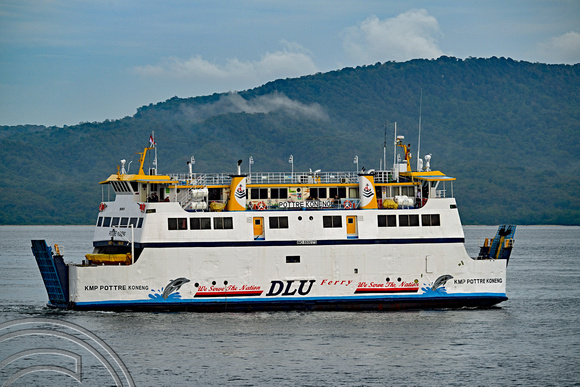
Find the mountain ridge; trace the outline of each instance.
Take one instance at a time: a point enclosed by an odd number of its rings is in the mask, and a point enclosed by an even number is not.
[[[146,145],[151,131],[155,131],[158,145],[160,173],[186,172],[185,162],[195,154],[195,171],[234,172],[236,160],[243,159],[247,171],[247,157],[254,156],[253,171],[289,170],[288,156],[294,154],[294,170],[354,170],[353,157],[358,154],[360,167],[377,169],[383,154],[385,120],[396,123],[415,153],[418,133],[419,97],[423,92],[421,155],[432,153],[432,167],[458,178],[454,188],[464,224],[494,224],[506,222],[522,224],[580,224],[579,181],[572,177],[580,175],[580,92],[580,65],[547,65],[494,57],[490,59],[441,57],[437,59],[381,63],[314,74],[292,79],[279,79],[249,90],[187,98],[173,98],[138,108],[135,115],[121,119],[59,127],[25,125],[0,127],[0,194],[5,198],[0,207],[0,224],[90,224],[94,222],[101,197],[95,185],[116,171],[120,159],[134,160],[131,168],[136,168],[135,154]],[[393,132],[391,123],[387,135],[387,166],[392,162]]]

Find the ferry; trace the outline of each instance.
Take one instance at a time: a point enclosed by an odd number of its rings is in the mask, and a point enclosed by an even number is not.
[[[453,196],[454,178],[430,169],[430,154],[418,162],[416,170],[412,171],[410,146],[395,133],[393,167],[363,170],[332,172],[320,171],[294,172],[292,159],[292,172],[252,172],[242,173],[240,160],[235,173],[194,173],[189,161],[189,174],[157,174],[156,145],[153,138],[139,155],[139,171],[130,175],[125,169],[125,159],[102,184],[102,197],[94,230],[93,249],[77,262],[65,262],[58,245],[52,247],[43,240],[32,240],[32,249],[47,291],[49,307],[79,310],[178,310],[206,312],[300,310],[386,310],[439,308],[490,307],[506,300],[506,270],[514,241],[515,225],[500,225],[495,237],[484,240],[477,257],[468,256],[457,204]],[[155,159],[148,171],[144,171],[147,154],[155,150]]]

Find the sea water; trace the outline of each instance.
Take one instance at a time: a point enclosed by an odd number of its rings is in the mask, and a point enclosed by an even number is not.
[[[47,296],[30,247],[30,239],[46,239],[49,244],[59,244],[66,261],[79,261],[91,249],[92,227],[66,226],[2,226],[0,230],[0,383],[13,380],[15,385],[80,385],[125,385],[151,386],[168,385],[363,385],[442,385],[465,386],[494,385],[580,385],[580,227],[536,226],[518,227],[514,249],[508,265],[507,292],[509,300],[492,309],[477,309],[379,312],[271,312],[249,313],[128,313],[63,311],[46,308]],[[495,235],[497,227],[465,227],[466,247],[471,256],[477,255],[479,242]],[[121,362],[109,361],[115,354]]]

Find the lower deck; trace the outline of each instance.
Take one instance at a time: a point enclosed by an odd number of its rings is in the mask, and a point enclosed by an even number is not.
[[[230,246],[182,246],[154,245],[144,247],[139,260],[132,265],[69,265],[70,304],[77,308],[114,309],[173,309],[196,310],[283,310],[288,309],[337,310],[348,309],[357,310],[437,307],[490,306],[506,299],[505,290],[506,260],[496,259],[475,260],[467,256],[462,240],[452,241],[446,240],[383,244],[373,243],[361,244],[359,240],[345,240],[331,244],[306,244],[282,245],[267,243],[258,247],[254,244]]]

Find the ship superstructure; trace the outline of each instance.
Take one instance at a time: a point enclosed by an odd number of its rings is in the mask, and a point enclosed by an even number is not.
[[[454,307],[487,307],[506,300],[506,266],[513,245],[515,226],[501,226],[495,239],[486,241],[478,257],[469,258],[464,246],[464,235],[453,191],[454,178],[430,169],[429,159],[419,171],[411,171],[411,150],[401,135],[395,140],[401,156],[390,169],[349,172],[241,172],[240,161],[235,174],[197,173],[190,172],[180,175],[158,175],[155,169],[143,171],[148,147],[141,154],[137,174],[126,174],[124,163],[103,183],[103,200],[100,204],[93,241],[94,250],[79,263],[67,263],[43,241],[33,241],[33,247],[49,296],[49,305],[63,308],[113,310],[152,310],[237,311],[302,309],[311,310],[369,310]]]

